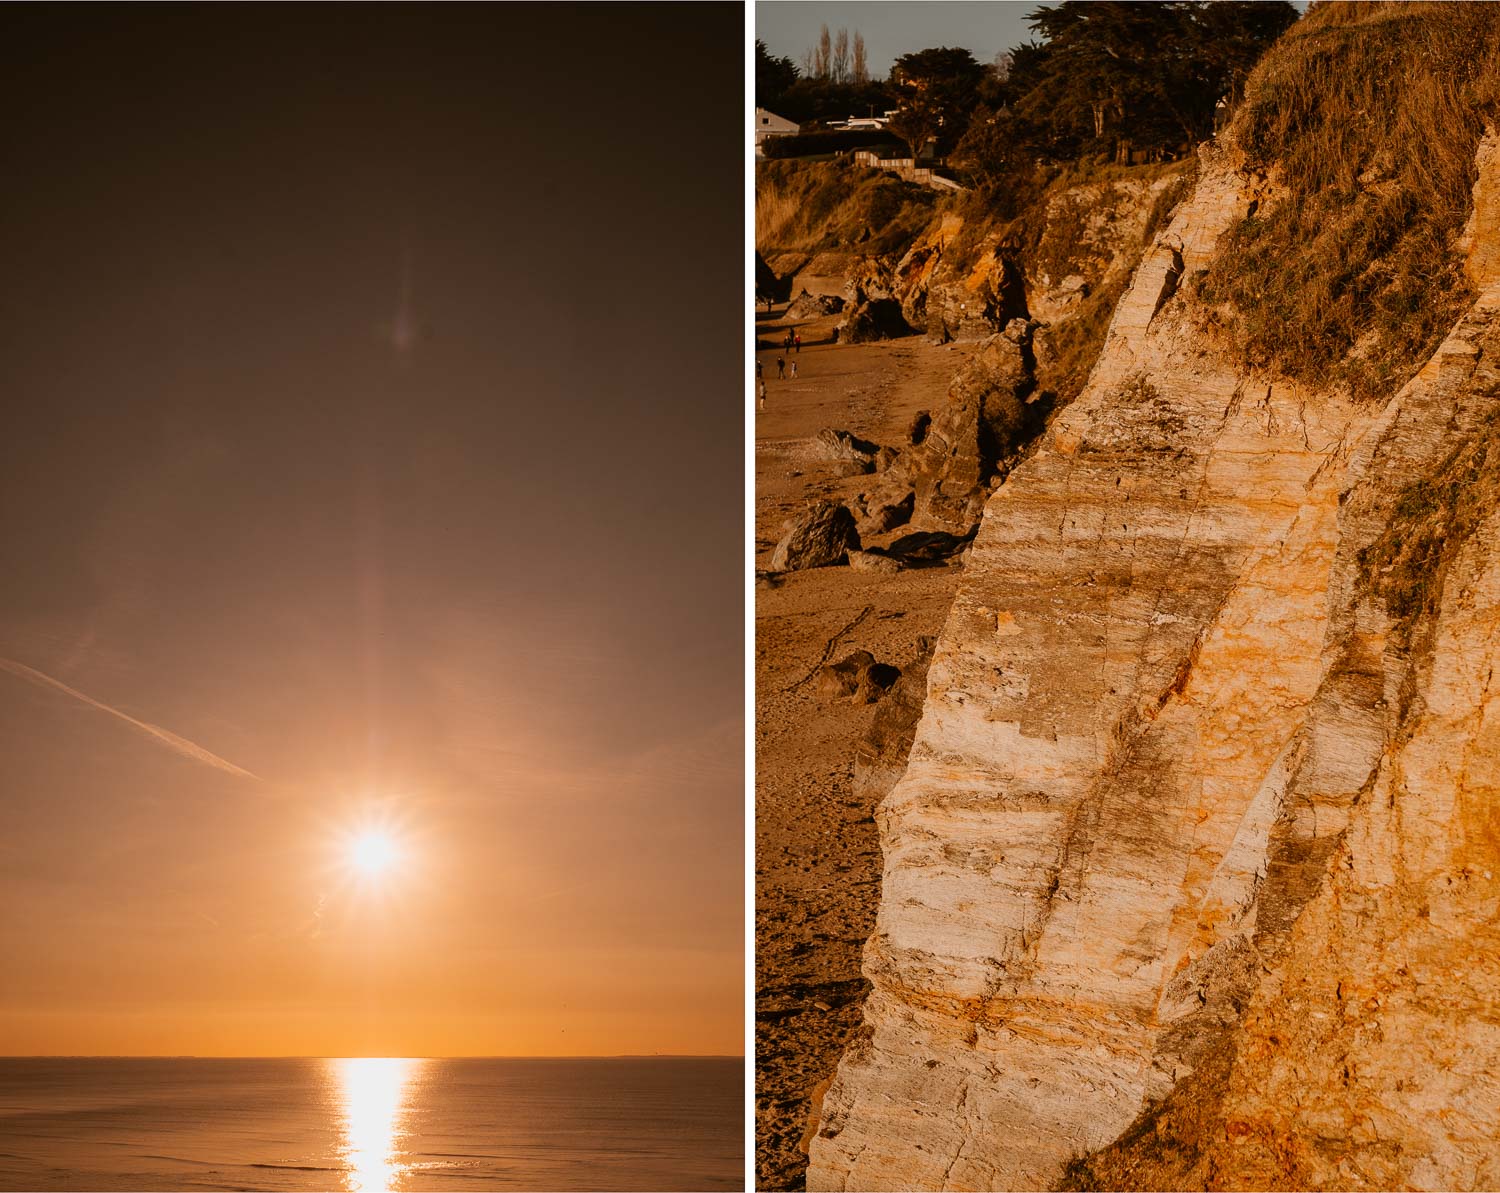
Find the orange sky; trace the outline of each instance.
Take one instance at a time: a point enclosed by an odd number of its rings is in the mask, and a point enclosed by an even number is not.
[[[569,35],[576,95],[553,104],[556,75],[520,26],[547,9],[368,7],[357,27],[325,9],[134,10],[89,16],[11,11],[0,76],[8,120],[0,150],[12,186],[0,235],[7,428],[0,450],[0,660],[0,802],[0,1054],[457,1055],[740,1054],[743,1046],[743,548],[740,89],[740,12],[706,9],[693,29],[651,9],[627,17],[667,48],[686,37],[671,96],[647,92],[602,9]],[[639,121],[725,144],[723,169],[705,157],[690,188],[659,185],[683,164],[670,142],[601,140],[592,115],[629,93]],[[355,883],[345,863],[348,832],[371,819],[389,825],[404,854],[385,883]]]

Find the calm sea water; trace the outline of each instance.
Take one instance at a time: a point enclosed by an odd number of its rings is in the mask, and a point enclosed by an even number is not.
[[[9,1190],[350,1190],[722,1190],[743,1188],[743,1062],[737,1059],[453,1060],[337,1059],[58,1059],[0,1058],[0,1187]]]

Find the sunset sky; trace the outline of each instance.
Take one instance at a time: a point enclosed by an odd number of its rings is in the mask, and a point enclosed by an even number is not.
[[[0,16],[0,165],[6,179],[0,217],[0,758],[0,1053],[351,1055],[740,1053],[743,1039],[742,12],[738,5],[625,11],[509,6],[8,7]],[[373,877],[349,865],[358,832],[384,832],[395,856]]]

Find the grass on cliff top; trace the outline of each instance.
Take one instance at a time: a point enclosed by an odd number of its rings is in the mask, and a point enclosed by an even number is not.
[[[792,159],[756,163],[755,241],[762,254],[790,251],[814,252],[841,249],[872,255],[901,255],[932,220],[939,194],[929,188],[905,182],[894,175],[857,166],[847,161],[803,162]]]
[[[1270,172],[1288,191],[1269,211],[1254,212],[1227,236],[1200,292],[1211,302],[1230,302],[1239,314],[1237,338],[1247,366],[1271,368],[1314,384],[1343,383],[1358,398],[1389,396],[1427,358],[1472,296],[1454,241],[1469,215],[1478,141],[1500,110],[1500,6],[1475,3],[1331,3],[1316,6],[1273,47],[1253,73],[1233,131],[1252,168]]]

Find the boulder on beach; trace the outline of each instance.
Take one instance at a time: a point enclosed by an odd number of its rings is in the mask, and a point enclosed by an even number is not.
[[[824,428],[815,439],[814,446],[819,455],[836,463],[849,466],[846,470],[847,475],[865,474],[876,470],[878,456],[882,449],[875,443],[861,439],[848,431]]]
[[[853,514],[844,505],[826,500],[816,502],[803,514],[796,518],[773,552],[771,566],[774,571],[793,571],[830,565],[842,561],[850,549],[859,549],[860,543]]]
[[[867,651],[862,650],[851,653],[837,663],[824,666],[819,670],[816,687],[819,695],[834,698],[844,698],[854,695],[860,686],[861,674],[876,662],[874,655]]]
[[[914,510],[915,494],[908,489],[897,501],[872,501],[867,504],[867,511],[857,527],[862,539],[881,534],[906,524],[911,520]]]
[[[877,661],[869,651],[861,649],[850,654],[838,662],[821,668],[818,675],[817,690],[820,695],[833,699],[845,699],[853,697],[855,703],[864,704],[876,703],[889,691],[901,676],[900,668]]]
[[[849,567],[856,571],[895,573],[901,570],[902,566],[900,561],[883,552],[874,550],[851,550],[848,554]]]

